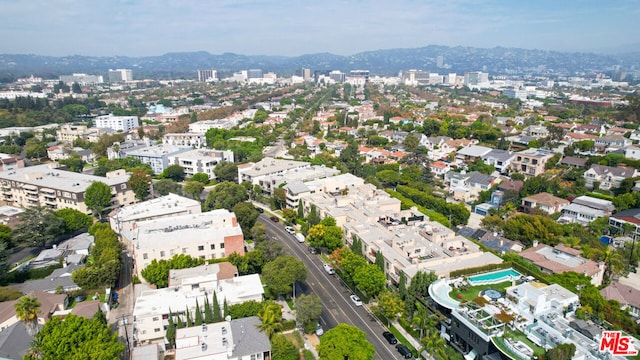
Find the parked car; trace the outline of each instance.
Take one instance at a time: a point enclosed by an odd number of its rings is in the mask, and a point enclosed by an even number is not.
[[[336,274],[332,266],[328,264],[323,264],[323,267],[325,271],[326,272],[330,275]]]
[[[313,254],[317,254],[318,252],[318,251],[315,247],[309,246],[308,251],[309,249],[309,253]]]
[[[402,356],[406,359],[409,359],[413,357],[411,350],[406,346],[402,344],[397,344],[396,347],[396,349],[400,354]]]
[[[383,337],[389,342],[389,344],[393,345],[397,344],[397,339],[391,332],[387,331],[382,333]]]
[[[292,235],[295,234],[295,229],[289,226],[286,226],[285,229],[285,231]]]
[[[271,215],[270,220],[274,222],[279,222],[279,221],[278,217],[274,216],[272,216]]]
[[[320,323],[318,323],[315,332],[316,335],[319,336],[323,335],[324,331]]]
[[[305,238],[303,234],[299,233],[295,233],[295,235],[294,235],[296,239],[299,243],[303,243],[305,242]]]
[[[255,207],[256,211],[258,211],[260,213],[264,213],[264,209],[260,207]]]
[[[355,306],[362,306],[363,304],[361,300],[357,295],[353,294],[349,296],[352,302],[353,302]]]

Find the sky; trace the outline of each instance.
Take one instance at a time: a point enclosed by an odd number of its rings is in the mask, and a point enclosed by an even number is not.
[[[639,37],[640,0],[410,0],[321,0],[9,0],[0,0],[0,54],[31,54],[55,56],[81,55],[94,56],[156,56],[171,52],[207,51],[212,54],[233,53],[245,55],[271,55],[294,56],[327,52],[339,55],[351,55],[359,52],[386,49],[423,47],[429,45],[464,46],[491,48],[496,46],[565,51],[596,51],[619,48],[632,44],[638,49]]]

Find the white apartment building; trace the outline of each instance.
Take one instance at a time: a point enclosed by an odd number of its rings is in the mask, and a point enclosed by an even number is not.
[[[135,147],[131,149],[121,150],[121,153],[126,157],[130,156],[139,159],[144,164],[149,164],[156,175],[163,172],[165,168],[171,165],[170,158],[176,155],[186,152],[191,151],[192,147],[181,147],[165,144],[160,144],[158,145],[151,145],[143,147]]]
[[[206,147],[206,139],[203,133],[172,133],[170,134],[165,134],[163,137],[163,144],[166,144],[174,146],[184,147],[201,148]]]
[[[242,231],[237,221],[235,214],[225,209],[218,209],[208,212],[195,214],[172,216],[170,222],[165,218],[136,222],[130,232],[123,231],[122,234],[126,241],[132,245],[137,275],[142,279],[141,271],[154,260],[167,260],[178,254],[185,254],[197,258],[207,259],[226,258],[234,252],[244,256],[244,239]]]
[[[221,162],[234,162],[234,153],[230,150],[216,150],[198,149],[180,153],[169,158],[170,164],[180,165],[184,169],[185,177],[189,178],[190,177],[197,173],[203,173],[208,175],[210,180],[215,178],[214,168]]]
[[[212,304],[214,291],[221,307],[226,299],[227,305],[243,303],[247,301],[263,301],[264,290],[258,274],[252,274],[224,279],[212,280],[206,280],[212,285],[208,286],[202,282],[202,278],[193,278],[182,285],[144,291],[137,297],[133,310],[134,324],[134,334],[138,344],[142,345],[152,343],[163,343],[165,335],[165,329],[168,324],[169,313],[182,317],[185,322],[187,308],[193,320],[197,301],[200,311],[204,311],[205,297]]]
[[[266,360],[271,359],[271,346],[268,336],[259,330],[262,321],[256,316],[227,321],[188,328],[176,329],[176,341],[175,360],[204,359],[247,360]]]
[[[117,131],[127,132],[138,127],[139,125],[139,121],[137,116],[115,116],[112,114],[107,115],[100,115],[93,119],[94,126],[97,128],[107,128],[112,130]]]
[[[108,74],[108,76],[109,82],[114,83],[130,82],[133,81],[132,70],[130,69],[109,69]]]
[[[109,219],[111,227],[116,233],[121,234],[124,232],[130,233],[135,228],[136,223],[151,220],[193,214],[197,214],[201,213],[201,205],[199,201],[177,195],[170,192],[168,195],[138,203],[129,205],[115,210],[109,215]]]
[[[238,124],[239,119],[232,119],[226,118],[228,119],[204,120],[189,124],[189,133],[197,133],[204,134],[210,129],[214,128],[223,129],[227,129],[227,130],[232,128]]]
[[[56,163],[14,169],[10,171],[0,172],[0,187],[2,199],[7,205],[25,208],[35,206],[47,207],[55,210],[67,208],[75,209],[87,214],[92,214],[92,211],[87,208],[84,202],[84,194],[86,190],[93,182],[100,181],[110,186],[112,194],[111,208],[115,208],[136,203],[134,193],[128,185],[129,175],[122,169],[107,173],[106,177],[102,177],[68,171],[59,169]]]
[[[239,183],[246,181],[251,183],[254,185],[260,185],[264,189],[270,187],[265,183],[261,184],[261,182],[265,177],[278,175],[293,171],[311,167],[310,162],[305,162],[290,160],[283,160],[267,157],[256,163],[249,163],[238,166],[238,179]]]
[[[364,180],[348,173],[338,175],[320,179],[303,182],[295,180],[287,183],[283,188],[286,192],[286,197],[287,207],[296,209],[299,202],[304,196],[318,192],[341,193],[348,193],[351,189],[364,184]]]
[[[307,213],[313,203],[321,217],[331,216],[336,219],[336,224],[344,228],[344,238],[348,246],[353,242],[353,237],[359,238],[362,242],[364,256],[371,262],[375,261],[376,254],[380,252],[384,259],[384,268],[389,280],[397,283],[403,272],[409,281],[418,271],[433,271],[440,276],[448,276],[450,272],[459,269],[503,262],[500,258],[490,253],[483,253],[478,246],[438,223],[433,222],[414,208],[407,210],[401,210],[400,201],[391,197],[371,184],[366,184],[349,189],[348,194],[340,193],[320,192],[303,197],[303,205]]]

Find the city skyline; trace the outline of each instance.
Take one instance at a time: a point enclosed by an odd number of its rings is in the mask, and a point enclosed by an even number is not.
[[[67,0],[14,2],[4,0],[0,17],[1,53],[60,56],[75,55],[100,56],[151,56],[174,52],[206,51],[213,54],[229,52],[246,55],[271,55],[294,56],[327,52],[339,55],[351,55],[359,52],[398,48],[414,48],[430,45],[463,46],[490,48],[497,46],[570,52],[601,52],[620,50],[631,44],[629,51],[637,50],[639,41],[635,37],[635,20],[640,14],[640,7],[636,1],[626,0],[611,3],[589,0],[565,2],[540,1],[534,2],[505,2],[489,0],[477,1],[468,0],[452,1],[441,0],[424,2],[410,0],[365,2],[330,0],[318,4],[293,1],[223,0],[211,4],[193,1],[146,0],[96,1]]]

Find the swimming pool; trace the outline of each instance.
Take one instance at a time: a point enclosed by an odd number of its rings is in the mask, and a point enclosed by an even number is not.
[[[501,270],[483,274],[471,276],[467,279],[471,285],[493,284],[511,280],[519,278],[521,275],[520,273],[511,268]]]

